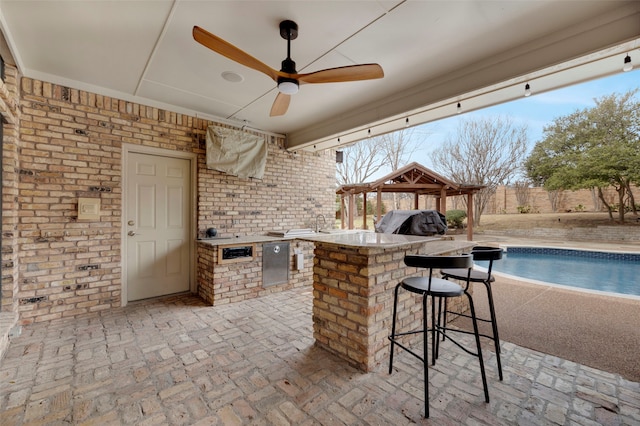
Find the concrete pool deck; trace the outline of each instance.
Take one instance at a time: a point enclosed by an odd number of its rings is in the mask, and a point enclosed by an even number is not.
[[[640,358],[636,355],[640,344],[640,297],[623,297],[539,283],[497,275],[493,290],[501,340],[612,373],[616,373],[629,380],[640,382]],[[478,234],[474,240],[481,244],[508,246],[512,245],[572,248],[640,253],[640,244],[630,244],[528,240],[498,236]],[[483,315],[487,315],[488,309],[484,289],[475,286],[477,308]],[[465,328],[470,325],[458,319],[457,324]]]

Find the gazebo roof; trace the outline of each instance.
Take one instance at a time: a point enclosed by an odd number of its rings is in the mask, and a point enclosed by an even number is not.
[[[432,195],[441,196],[444,189],[447,196],[451,196],[475,193],[485,187],[482,185],[476,185],[456,183],[440,175],[416,162],[413,162],[371,183],[353,184],[342,185],[336,192],[338,194],[357,194],[381,191],[382,192],[393,192],[412,193],[422,195]]]

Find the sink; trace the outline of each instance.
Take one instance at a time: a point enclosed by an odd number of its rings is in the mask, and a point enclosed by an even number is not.
[[[340,234],[353,233],[357,233],[372,232],[370,231],[359,229],[326,229],[324,230],[320,230],[319,233],[330,234]]]
[[[281,237],[290,237],[310,235],[316,235],[315,231],[309,228],[303,228],[299,229],[292,229],[284,231],[272,231],[268,232],[269,235]]]

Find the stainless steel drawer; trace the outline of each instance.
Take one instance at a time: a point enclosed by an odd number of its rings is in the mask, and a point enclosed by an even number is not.
[[[263,287],[284,283],[288,282],[289,278],[290,260],[289,249],[290,251],[290,242],[275,242],[273,243],[267,243],[263,244],[263,251],[262,255],[263,266],[262,270],[263,282]]]

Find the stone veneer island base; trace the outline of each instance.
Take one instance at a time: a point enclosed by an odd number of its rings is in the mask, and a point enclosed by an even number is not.
[[[315,244],[314,255],[313,280],[314,303],[313,308],[314,336],[317,345],[335,354],[361,370],[371,371],[379,364],[388,358],[388,337],[391,326],[394,287],[405,277],[422,275],[425,271],[406,267],[403,260],[406,254],[451,255],[468,252],[474,243],[466,241],[445,240],[440,238],[361,232],[328,235],[310,238]],[[402,291],[398,306],[399,326],[403,330],[420,329],[422,322],[420,297]],[[452,309],[466,310],[466,299],[457,298],[458,306],[449,305]]]

